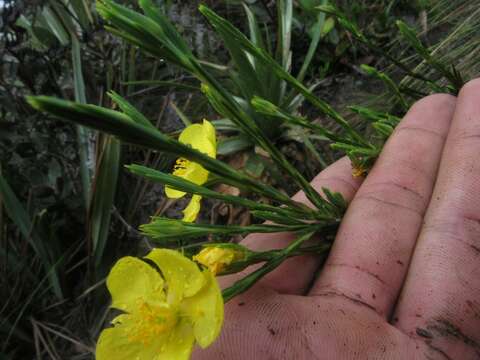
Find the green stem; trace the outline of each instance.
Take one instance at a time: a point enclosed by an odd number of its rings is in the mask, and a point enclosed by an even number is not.
[[[240,280],[236,282],[230,287],[222,291],[225,304],[234,297],[246,291],[254,285],[261,278],[275,269],[287,258],[293,253],[298,250],[299,247],[312,236],[316,232],[307,232],[299,235],[298,238],[287,247],[279,251],[279,253],[259,269]]]

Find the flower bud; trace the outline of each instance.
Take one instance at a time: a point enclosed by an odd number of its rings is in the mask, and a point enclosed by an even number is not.
[[[200,264],[205,266],[215,275],[226,272],[235,262],[246,260],[248,249],[242,246],[234,244],[217,244],[219,245],[208,246],[204,247],[198,254],[193,257],[193,259]]]

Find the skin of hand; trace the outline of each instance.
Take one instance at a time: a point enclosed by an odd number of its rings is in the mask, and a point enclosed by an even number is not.
[[[414,104],[387,142],[381,155],[366,179],[352,178],[349,159],[341,159],[320,173],[312,182],[316,188],[326,187],[341,192],[350,204],[322,272],[316,275],[320,260],[312,255],[289,259],[245,293],[233,299],[226,305],[225,322],[221,336],[209,349],[194,351],[194,359],[247,359],[251,360],[302,359],[480,359],[480,158],[480,78],[466,83],[457,98],[444,94],[431,95]],[[256,234],[245,238],[243,245],[259,250],[285,247],[292,239],[291,234]],[[228,286],[252,269],[243,273],[222,277],[222,286]],[[295,198],[306,203],[305,195],[298,193]]]

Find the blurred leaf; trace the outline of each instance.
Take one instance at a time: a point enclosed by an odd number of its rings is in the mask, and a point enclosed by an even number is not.
[[[31,22],[23,15],[20,15],[15,24],[15,25],[20,27],[26,30],[30,38],[30,42],[33,48],[40,51],[50,47],[57,43],[57,39],[55,35],[49,30],[39,26],[32,26]]]
[[[183,123],[185,127],[186,127],[192,124],[191,120],[186,115],[180,108],[178,108],[174,102],[171,102],[170,105],[173,109],[177,115]]]
[[[67,46],[70,42],[70,37],[67,31],[63,25],[61,21],[49,6],[45,6],[42,13],[42,16],[49,28],[63,46]]]
[[[227,119],[219,119],[217,120],[212,120],[211,122],[215,127],[217,131],[238,131],[238,128],[231,120]]]
[[[75,14],[71,12],[71,8],[67,8],[65,4],[58,3],[59,0],[50,0],[50,4],[53,10],[56,15],[58,20],[62,23],[65,29],[70,36],[76,36],[79,26],[76,18],[74,18]]]
[[[36,41],[44,46],[44,47],[49,48],[53,47],[54,45],[58,44],[58,40],[57,38],[51,31],[39,26],[33,26],[31,29],[32,42]]]
[[[335,21],[334,18],[330,17],[325,21],[325,22],[322,29],[321,36],[323,37],[327,35],[333,30],[335,25]]]
[[[200,88],[196,86],[181,83],[174,81],[151,80],[140,80],[136,81],[128,81],[122,82],[122,85],[145,85],[174,88],[179,90],[198,91],[200,90]]]
[[[256,154],[252,153],[253,154],[250,154],[245,165],[245,171],[250,174],[254,177],[258,178],[262,175],[265,168],[265,165],[263,160]]]
[[[230,155],[254,146],[254,144],[249,138],[244,135],[235,136],[229,137],[219,142],[217,150],[217,155]]]
[[[12,221],[18,228],[23,237],[26,239],[41,261],[43,266],[44,267],[53,290],[55,294],[59,299],[63,299],[63,294],[57,272],[55,267],[51,262],[47,249],[45,247],[47,244],[38,236],[34,230],[33,225],[26,211],[16,196],[3,176],[0,173],[0,191],[1,199],[8,215]]]
[[[376,69],[375,68],[365,64],[361,64],[361,69],[367,73],[368,75],[376,77],[381,80],[398,100],[404,111],[406,111],[409,109],[409,105],[403,96],[400,90],[394,80],[389,77],[388,75],[383,72],[381,72]]]
[[[109,233],[110,227],[110,222],[117,185],[120,163],[120,153],[121,147],[119,141],[113,137],[108,135],[104,136],[103,147],[95,178],[95,191],[92,199],[91,222],[91,232],[95,263],[97,270],[102,264],[103,256]]]
[[[289,71],[291,63],[291,41],[292,29],[293,9],[293,5],[292,0],[278,0],[277,10],[278,16],[278,29],[277,56],[277,60],[282,66],[285,71]]]
[[[70,5],[74,13],[77,17],[82,27],[82,29],[86,31],[89,30],[94,23],[94,19],[90,10],[90,0],[70,0]]]
[[[78,151],[80,159],[80,170],[85,208],[88,209],[89,207],[91,192],[91,179],[94,165],[93,156],[89,143],[89,130],[77,125],[76,127],[78,147]],[[84,104],[87,102],[86,97],[84,80],[83,76],[80,44],[75,34],[71,34],[72,48],[72,59],[74,83],[74,88],[75,98],[77,102]]]
[[[125,99],[115,92],[111,90],[108,94],[111,99],[119,106],[121,110],[133,120],[141,125],[155,129],[155,126],[141,113]]]
[[[325,26],[330,26],[325,20],[326,14],[318,12],[317,17],[317,21],[313,26],[310,31],[312,39],[310,43],[309,48],[306,55],[300,71],[297,77],[297,81],[301,82],[304,80],[305,76],[310,65],[314,55],[317,49],[320,39],[326,35],[330,31],[325,31]],[[326,3],[327,0],[323,0],[322,3]]]

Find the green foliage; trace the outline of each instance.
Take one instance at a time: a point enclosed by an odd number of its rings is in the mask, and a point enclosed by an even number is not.
[[[153,218],[150,223],[142,225],[140,228],[146,235],[159,242],[159,246],[167,246],[169,241],[175,244],[179,239],[186,240],[186,243],[193,238],[200,238],[210,234],[216,236],[225,236],[230,237],[233,235],[247,235],[253,233],[269,233],[288,232],[306,230],[316,231],[321,227],[317,224],[309,224],[305,223],[293,225],[252,225],[248,226],[196,224],[190,222],[186,222],[165,218]]]
[[[280,41],[273,57],[264,47],[258,26],[252,13],[247,10],[251,35],[251,41],[229,22],[202,4],[199,9],[221,37],[239,72],[245,76],[240,78],[234,73],[231,78],[237,85],[244,98],[239,98],[216,79],[214,75],[203,66],[165,15],[155,9],[150,0],[140,0],[139,4],[143,11],[143,15],[108,0],[101,0],[98,4],[99,13],[110,23],[110,31],[153,55],[166,60],[188,72],[202,82],[202,91],[214,109],[233,123],[257,145],[267,152],[274,163],[299,186],[315,207],[313,213],[285,197],[274,188],[260,182],[165,135],[153,127],[145,117],[117,95],[113,95],[124,114],[96,106],[73,103],[46,97],[29,97],[31,106],[60,118],[108,132],[127,142],[176,155],[200,164],[216,176],[217,181],[256,193],[285,205],[290,217],[277,211],[253,209],[252,215],[257,215],[258,219],[274,221],[279,225],[226,226],[196,224],[158,217],[141,227],[143,233],[160,242],[210,235],[221,235],[246,234],[254,232],[272,232],[289,231],[313,234],[323,228],[336,224],[346,210],[346,203],[340,195],[323,188],[324,197],[312,187],[302,174],[291,164],[270,138],[259,116],[267,116],[281,125],[280,120],[308,129],[332,141],[332,148],[346,153],[350,157],[356,174],[366,173],[378,156],[385,141],[395,128],[395,117],[366,109],[356,108],[358,112],[373,121],[372,127],[378,136],[369,141],[325,101],[317,97],[297,79],[289,73],[290,55],[289,49],[292,14],[292,4],[287,1],[278,3],[278,28]],[[262,87],[272,74],[281,82],[277,83],[283,95],[287,90],[287,86],[310,102],[314,107],[341,127],[342,133],[334,133],[319,125],[312,125],[305,119],[282,109],[282,105],[278,105],[278,93],[267,93]],[[445,71],[446,67],[435,62],[411,29],[400,23],[400,32],[426,61],[450,81],[454,91],[459,89],[461,76],[455,74],[457,82]],[[179,186],[179,188],[219,199],[219,195],[199,186],[139,167],[130,167],[144,176]],[[334,15],[340,24],[359,41],[371,47],[375,46],[345,14],[331,4],[318,7],[322,12]],[[402,91],[388,75],[364,64],[363,70],[383,81],[396,97],[403,112],[408,111],[408,104],[403,96]],[[277,260],[284,259],[297,248],[289,248],[278,259],[269,261],[264,268],[273,269]],[[255,68],[267,76],[262,81],[253,75]],[[396,61],[411,76],[422,77],[409,70],[403,63]],[[236,284],[234,294],[250,287]],[[317,221],[307,224],[301,220],[312,216]],[[250,202],[246,199],[241,201],[252,210]],[[232,295],[227,289],[224,297],[229,300]],[[440,88],[434,81],[426,79],[426,82]],[[223,198],[229,202],[233,199]]]
[[[14,222],[22,234],[22,235],[29,243],[45,268],[45,272],[48,276],[49,283],[55,294],[59,300],[62,300],[64,295],[60,284],[58,270],[55,263],[52,262],[52,250],[54,250],[53,246],[49,247],[46,239],[42,239],[36,231],[33,224],[26,211],[4,178],[0,175],[0,194],[7,213]]]
[[[101,280],[115,257],[146,241],[145,234],[160,245],[185,246],[186,252],[199,248],[198,237],[220,242],[237,233],[293,231],[298,240],[286,249],[251,254],[236,270],[261,261],[265,265],[224,292],[226,300],[247,289],[288,257],[309,253],[325,255],[347,205],[342,197],[325,189],[316,192],[307,182],[312,174],[291,164],[292,154],[283,147],[295,140],[308,160],[311,153],[325,167],[331,154],[348,154],[356,171],[367,172],[408,107],[418,98],[434,91],[457,92],[463,81],[478,74],[479,29],[478,8],[464,0],[433,2],[375,2],[277,1],[273,8],[254,1],[233,8],[241,21],[227,22],[221,4],[214,12],[203,5],[200,9],[228,53],[206,53],[192,46],[187,29],[174,25],[164,7],[159,11],[147,0],[139,2],[143,13],[107,0],[97,6],[111,32],[127,41],[122,43],[101,30],[101,22],[88,0],[72,0],[66,8],[61,0],[54,0],[16,17],[15,26],[25,30],[21,51],[9,49],[23,65],[10,83],[1,82],[0,96],[6,121],[19,127],[16,133],[0,136],[10,141],[2,156],[0,190],[9,221],[6,226],[7,246],[0,248],[0,263],[8,264],[1,290],[10,289],[13,279],[21,278],[24,287],[15,285],[0,315],[0,337],[6,340],[0,353],[16,357],[35,351],[38,358],[57,354],[60,359],[81,351],[86,358],[106,315]],[[217,221],[213,224],[180,222],[162,216],[170,204],[158,206],[158,183],[247,210],[255,222],[245,226]],[[337,78],[340,72],[353,69],[373,77],[386,89],[376,106],[366,105],[348,107],[355,120],[322,95],[335,92],[336,87],[325,85],[325,75]],[[179,143],[169,133],[179,126],[162,123],[164,114],[187,123],[212,114],[212,107],[221,118],[212,122],[222,137],[218,152],[222,160],[213,159]],[[169,174],[171,156],[183,156],[201,164],[215,176],[203,187]],[[78,142],[62,143],[45,135],[54,133],[74,139],[72,128],[33,113],[19,98],[26,94],[48,94],[54,97],[31,97],[29,102],[42,111],[77,123]],[[394,25],[398,7],[428,13],[428,29],[422,22],[415,30],[407,20]],[[284,182],[304,190],[314,205],[312,209],[290,200]],[[453,27],[454,31],[436,44],[425,33],[427,29],[437,32],[439,28]],[[312,247],[303,244],[316,231],[328,239]],[[239,197],[212,186],[221,183],[241,189]],[[126,166],[137,177],[122,176],[123,161],[143,164]],[[236,153],[247,150],[248,156],[241,166],[229,166],[241,156]],[[34,190],[40,186],[55,194],[41,199]],[[49,323],[63,324],[66,311],[71,322],[53,331]],[[159,214],[137,232],[134,228],[152,214]],[[48,169],[47,176],[39,175],[43,168],[33,171],[35,161]],[[21,150],[22,146],[35,154],[27,161]],[[54,98],[75,98],[75,103]],[[86,131],[84,125],[103,132]],[[361,60],[370,57],[367,65],[361,66]],[[32,181],[34,192],[26,191]],[[266,219],[273,224],[258,224]]]
[[[200,195],[208,198],[220,200],[231,204],[245,207],[251,210],[257,210],[276,213],[285,217],[300,217],[304,216],[305,219],[314,219],[313,213],[302,207],[302,209],[298,210],[294,208],[284,208],[273,206],[244,198],[220,193],[207,188],[203,186],[197,185],[180,177],[162,172],[143,166],[133,164],[126,167],[132,172],[137,175],[142,176],[152,181],[158,182],[162,184],[170,186],[178,190],[193,194]]]

